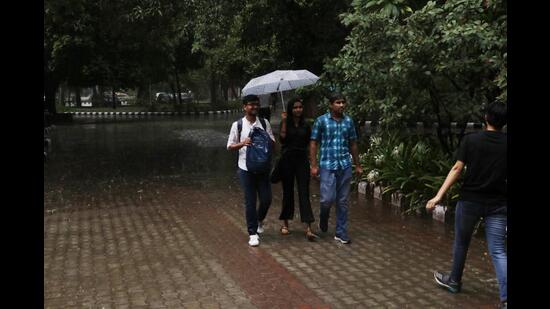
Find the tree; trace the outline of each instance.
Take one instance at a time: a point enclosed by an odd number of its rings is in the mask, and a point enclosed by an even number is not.
[[[365,13],[361,3],[355,1],[353,13],[344,15],[343,22],[353,27],[347,43],[338,56],[326,63],[323,84],[343,90],[354,103],[350,111],[360,118],[377,117],[386,129],[398,129],[412,121],[439,122],[437,131],[441,147],[450,155],[456,146],[452,136],[443,128],[449,128],[451,122],[479,121],[481,105],[497,100],[506,101],[506,6],[504,1],[493,1],[487,6],[482,0],[455,0],[438,4],[432,1],[405,18],[391,18],[380,12]]]
[[[355,0],[353,5],[357,8],[361,8],[365,12],[378,12],[387,17],[392,18],[398,18],[408,13],[412,13],[411,7],[407,5],[407,0]]]
[[[172,92],[181,93],[181,80],[189,80],[190,71],[199,69],[208,73],[210,95],[214,104],[228,100],[227,94],[230,90],[236,96],[237,88],[253,77],[278,69],[308,69],[319,74],[325,60],[335,56],[343,45],[348,32],[347,27],[339,23],[338,15],[348,9],[351,0],[325,1],[279,0],[205,0],[187,1],[151,0],[108,1],[76,0],[47,0],[45,4],[45,77],[46,101],[52,105],[49,98],[61,82],[73,87],[96,86],[110,89],[113,97],[115,90],[136,87],[139,101],[151,96],[151,85],[159,83],[171,85]]]
[[[105,1],[79,0],[75,1],[59,0],[49,0],[45,2],[44,68],[47,105],[53,110],[55,106],[54,100],[56,87],[63,81],[74,87],[98,85],[110,87],[114,103],[114,93],[117,89],[135,87],[145,89],[153,82],[166,80],[167,73],[174,71],[176,52],[179,43],[178,30],[180,19],[175,17],[191,12],[181,3],[174,4],[170,1],[146,0],[122,1]]]
[[[210,70],[213,81],[211,88],[216,88],[216,84],[222,84],[224,93],[238,85],[242,86],[251,78],[278,69],[307,69],[320,74],[325,59],[336,55],[344,43],[344,39],[348,33],[346,27],[339,23],[338,15],[349,8],[349,0],[333,1],[288,1],[266,0],[247,0],[245,1],[215,1],[204,1],[197,12],[196,25],[197,25],[194,48],[205,53],[205,64]]]
[[[94,19],[90,11],[90,5],[84,0],[71,1],[63,0],[45,1],[44,32],[44,81],[46,106],[51,113],[56,113],[55,98],[57,89],[61,82],[67,81],[69,85],[78,87],[88,82],[92,78],[86,68],[91,62],[91,50],[93,46],[93,29]]]

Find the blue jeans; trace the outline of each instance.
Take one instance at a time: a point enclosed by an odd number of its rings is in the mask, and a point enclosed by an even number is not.
[[[335,234],[342,238],[348,239],[347,229],[348,209],[348,200],[352,175],[352,171],[351,166],[347,168],[339,170],[328,170],[320,167],[320,221],[328,220],[330,213],[330,208],[333,203],[336,203],[336,225]]]
[[[240,169],[239,170],[239,176],[245,199],[245,211],[248,234],[253,235],[257,234],[258,221],[263,221],[265,218],[272,201],[272,197],[271,184],[269,180],[269,173],[261,174],[256,174]],[[259,209],[257,211],[256,206],[257,196],[259,197],[260,203]]]
[[[485,221],[485,229],[489,252],[491,256],[499,284],[500,297],[501,301],[507,300],[507,256],[505,248],[505,241],[507,222],[507,209],[506,205],[498,206],[491,206],[475,202],[459,201],[457,204],[455,216],[455,237],[453,253],[453,268],[451,274],[451,278],[457,282],[461,281],[467,253],[470,242],[476,224],[482,216]]]

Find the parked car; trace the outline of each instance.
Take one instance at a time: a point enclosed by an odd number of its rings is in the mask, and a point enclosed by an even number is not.
[[[81,106],[84,107],[91,107],[93,106],[92,101],[92,96],[90,93],[90,95],[82,97],[81,98]]]
[[[191,102],[193,99],[193,94],[190,90],[186,92],[182,92],[181,95],[181,97],[183,102]]]
[[[108,107],[112,107],[112,92],[104,92],[103,97],[103,104],[96,102],[99,100],[95,100],[93,94],[86,96],[81,96],[81,107],[92,107],[94,102],[97,104],[102,105]],[[115,92],[115,99],[118,106],[125,106],[129,105],[133,98],[127,94],[123,92]]]
[[[110,92],[104,92],[104,102],[105,106],[109,106],[108,107],[113,105],[112,98],[112,93]],[[121,105],[121,101],[116,94],[116,91],[115,93],[115,102],[117,106],[119,106]]]
[[[155,95],[155,101],[159,103],[168,103],[172,101],[173,95],[169,93],[165,92],[157,92]]]
[[[128,94],[121,92],[116,92],[116,95],[119,100],[120,100],[120,104],[123,106],[126,106],[130,104],[130,96]]]

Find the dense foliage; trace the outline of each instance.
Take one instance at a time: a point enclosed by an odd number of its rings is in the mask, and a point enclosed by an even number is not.
[[[180,94],[182,88],[207,88],[212,103],[229,102],[228,92],[236,96],[238,91],[250,78],[277,69],[308,69],[320,75],[324,60],[336,56],[341,47],[348,32],[338,19],[338,15],[346,11],[349,6],[349,0],[332,1],[222,0],[169,1],[165,0],[96,1],[86,0],[46,0],[45,5],[44,61],[46,106],[52,111],[56,111],[52,101],[60,84],[65,83],[76,91],[81,87],[97,85],[114,90],[132,88],[137,89],[138,99],[150,97],[150,84],[162,83],[170,85],[170,92]],[[204,89],[192,89],[197,93]]]
[[[420,8],[414,11],[399,1],[385,1],[390,4],[377,11],[372,4],[384,1],[358,1],[352,3],[353,11],[342,16],[343,23],[352,28],[346,44],[338,55],[326,64],[323,79],[326,86],[338,89],[346,94],[351,103],[350,112],[358,118],[379,120],[386,130],[400,129],[410,122],[423,121],[430,123],[439,122],[438,134],[440,145],[447,154],[451,154],[456,145],[451,137],[442,130],[453,122],[481,121],[480,109],[484,104],[497,100],[506,102],[507,96],[506,82],[507,66],[507,24],[506,5],[505,1],[458,0],[438,2],[430,1]]]

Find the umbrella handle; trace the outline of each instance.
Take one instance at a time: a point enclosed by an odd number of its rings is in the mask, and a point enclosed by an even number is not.
[[[283,96],[282,91],[280,91],[281,99],[282,106],[283,112],[286,112],[284,102],[284,100]]]

